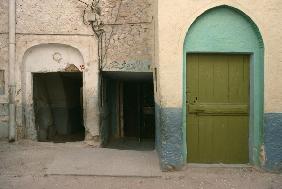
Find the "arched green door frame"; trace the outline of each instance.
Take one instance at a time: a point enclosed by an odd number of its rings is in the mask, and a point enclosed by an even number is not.
[[[263,124],[264,102],[264,46],[262,38],[258,28],[251,18],[238,9],[229,6],[223,5],[208,10],[196,19],[189,29],[185,39],[183,51],[183,129],[184,139],[186,139],[186,69],[186,65],[190,63],[186,61],[187,53],[219,53],[250,54],[250,117],[249,124],[250,128],[249,135],[249,159],[250,163],[259,166],[260,164],[260,160],[259,156],[263,141]]]

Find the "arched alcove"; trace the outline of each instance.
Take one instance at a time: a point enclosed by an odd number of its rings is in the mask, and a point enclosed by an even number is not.
[[[21,79],[22,83],[24,110],[26,133],[27,138],[38,139],[43,141],[52,138],[47,136],[58,134],[59,135],[68,135],[77,129],[76,125],[84,129],[83,127],[82,114],[82,106],[81,102],[82,97],[83,75],[81,69],[84,64],[84,61],[80,51],[69,45],[54,43],[42,44],[36,45],[28,49],[25,53],[23,59]],[[60,139],[57,138],[53,140],[61,140],[62,136]]]
[[[263,96],[264,80],[264,68],[263,64],[264,56],[264,46],[262,38],[258,28],[251,18],[238,9],[224,5],[217,7],[208,10],[198,17],[190,27],[185,38],[183,54],[183,63],[184,83],[183,96],[186,100],[186,89],[188,73],[186,73],[187,66],[189,63],[189,58],[187,61],[187,54],[202,54],[245,55],[249,57],[249,88],[250,86],[249,96],[249,162],[259,165],[259,154],[261,149],[263,128],[263,108],[264,100]],[[183,118],[184,128],[186,128],[186,123],[189,119],[188,113],[186,110],[186,104],[184,100],[183,107]]]

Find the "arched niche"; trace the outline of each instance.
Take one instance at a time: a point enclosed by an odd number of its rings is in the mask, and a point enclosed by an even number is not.
[[[25,53],[23,59],[23,64],[21,65],[22,75],[21,77],[23,94],[22,99],[24,106],[24,115],[25,123],[26,137],[32,139],[37,140],[37,132],[35,124],[35,119],[33,103],[33,78],[32,74],[37,73],[60,72],[81,72],[84,67],[84,61],[82,56],[79,50],[71,46],[63,44],[53,43],[48,44],[42,44],[36,45],[28,49]],[[62,87],[63,86],[58,79],[58,83],[55,84]],[[61,94],[59,95],[63,96],[66,94]],[[60,103],[66,104],[66,102],[62,102]]]
[[[260,154],[263,136],[264,86],[264,44],[258,28],[251,18],[238,9],[229,6],[223,5],[208,10],[198,17],[197,18],[190,27],[185,38],[183,50],[183,81],[184,85],[183,90],[183,98],[186,99],[186,65],[190,63],[186,61],[186,53],[219,53],[250,54],[250,100],[249,139],[249,161],[256,165],[260,164],[259,156]],[[183,120],[184,128],[186,128],[186,104],[184,99],[183,108]]]

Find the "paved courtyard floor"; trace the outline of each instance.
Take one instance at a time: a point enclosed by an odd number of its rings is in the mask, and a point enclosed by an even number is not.
[[[211,189],[235,189],[239,188],[258,189],[282,189],[282,175],[269,173],[250,167],[222,167],[216,166],[210,167],[190,165],[186,166],[183,171],[167,173],[160,172],[156,152],[151,150],[145,151],[124,150],[110,149],[96,149],[88,146],[82,142],[70,143],[41,143],[29,141],[22,141],[10,144],[4,141],[0,142],[0,189],[10,189],[14,188],[21,189],[48,189],[85,189],[89,188],[94,189],[130,189],[134,188],[155,189],[185,189],[200,189],[204,188]]]

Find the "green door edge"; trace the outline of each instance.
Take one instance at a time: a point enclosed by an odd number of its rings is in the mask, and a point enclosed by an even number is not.
[[[250,61],[250,114],[249,126],[250,128],[249,147],[249,162],[254,165],[261,166],[261,162],[260,157],[261,152],[263,143],[263,124],[264,102],[264,46],[262,37],[258,28],[251,18],[241,11],[233,7],[223,5],[208,10],[195,20],[189,29],[186,35],[183,48],[183,76],[182,80],[183,84],[182,89],[182,106],[183,136],[184,140],[183,151],[187,163],[187,150],[186,137],[186,113],[186,75],[187,77],[186,68],[187,63],[186,59],[187,53],[223,53],[228,54],[232,53],[241,54],[249,54],[251,58]],[[193,28],[194,24],[199,21],[203,15],[206,19],[209,13],[216,11],[220,12],[224,14],[233,13],[231,14],[237,13],[236,17],[242,17],[245,21],[244,25],[248,24],[253,31],[253,35],[255,35],[256,41],[248,41],[248,43],[252,43],[252,45],[256,47],[237,48],[231,49],[234,48],[227,45],[225,49],[225,44],[215,45],[215,48],[208,48],[214,46],[214,44],[210,42],[210,46],[206,48],[206,46],[201,44],[199,45],[197,44],[195,48],[189,48],[192,46],[189,42],[190,33]],[[225,28],[218,28],[218,32],[219,31],[224,31]],[[223,18],[225,18],[223,15],[217,14]],[[219,36],[219,32],[214,34]],[[230,22],[227,19],[226,22]],[[206,24],[203,21],[202,24]],[[224,32],[225,34],[228,32]]]

